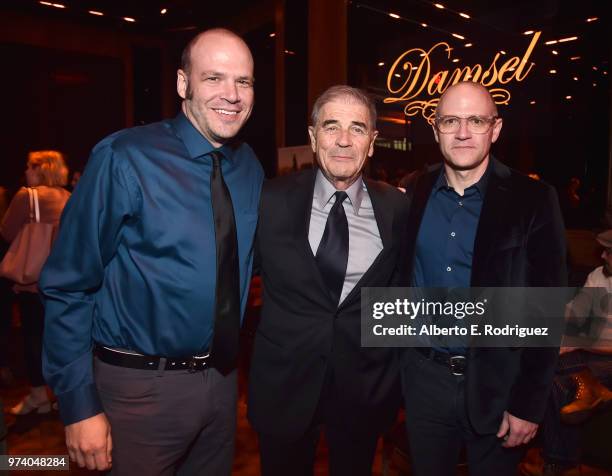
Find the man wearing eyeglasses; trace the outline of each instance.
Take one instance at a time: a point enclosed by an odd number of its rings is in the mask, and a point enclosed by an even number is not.
[[[552,187],[529,178],[504,165],[490,154],[491,146],[499,137],[503,125],[495,104],[486,88],[477,83],[461,82],[447,89],[438,103],[433,131],[444,159],[442,163],[417,176],[406,188],[413,201],[409,219],[408,253],[412,287],[492,287],[565,286],[566,280],[564,229],[556,193]],[[527,443],[534,437],[543,416],[559,349],[521,348],[472,348],[460,341],[448,347],[417,347],[405,349],[402,356],[402,379],[413,474],[420,476],[455,475],[461,447],[466,446],[468,464],[471,476],[514,475]]]

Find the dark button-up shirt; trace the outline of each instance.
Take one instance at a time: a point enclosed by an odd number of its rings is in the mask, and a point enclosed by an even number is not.
[[[477,183],[465,189],[463,197],[449,186],[442,168],[426,206],[417,238],[413,279],[412,285],[416,287],[465,288],[470,286],[474,243],[486,188],[488,170]],[[453,346],[456,353],[464,353],[465,349],[460,346]]]
[[[208,349],[212,335],[216,277],[216,251],[210,191],[211,151],[218,150],[223,154],[222,172],[233,202],[237,231],[240,274],[241,308],[245,310],[252,263],[252,243],[257,221],[257,212],[263,176],[262,169],[249,145],[238,143],[216,149],[198,132],[181,112],[176,118],[141,127],[120,131],[106,138],[94,148],[86,169],[64,211],[57,240],[40,278],[40,287],[45,299],[44,374],[59,400],[63,421],[69,424],[102,412],[92,373],[92,347],[94,343],[150,355],[179,357],[198,354]]]

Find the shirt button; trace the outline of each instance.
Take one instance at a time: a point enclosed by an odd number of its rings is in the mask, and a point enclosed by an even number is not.
[[[447,272],[450,272],[452,269],[449,265],[446,269]]]
[[[455,237],[456,235],[456,233],[455,232],[451,232],[450,235],[451,237]]]
[[[458,204],[459,206],[463,206],[463,205],[462,201],[459,201]]]

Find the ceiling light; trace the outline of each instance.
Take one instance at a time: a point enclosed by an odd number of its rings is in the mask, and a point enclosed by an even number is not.
[[[401,78],[400,74],[396,73],[395,72],[394,76],[399,78],[400,76]]]
[[[558,40],[559,44],[560,43],[571,41],[577,40],[579,38],[576,36],[572,36],[574,37],[569,37],[561,39]]]
[[[415,66],[414,65],[411,69],[412,71],[417,70],[417,67]]]
[[[555,74],[558,72],[554,69],[552,69],[548,72],[551,74]]]
[[[274,32],[272,33],[270,33],[269,36],[270,38],[274,38],[276,35],[276,33]]]
[[[558,55],[558,52],[555,50],[551,50],[552,54],[554,55]]]
[[[99,11],[91,10],[89,10],[88,13],[89,13],[96,16],[104,16],[104,13]]]
[[[460,62],[459,61],[459,59],[456,58],[451,61],[454,63]]]
[[[438,3],[434,3],[434,6],[439,9],[443,9],[445,8],[442,4]]]
[[[468,47],[470,47],[474,45],[471,43],[467,43],[463,46]]]
[[[555,44],[559,41],[555,40],[551,40],[546,42],[545,41],[545,45],[550,45]]]
[[[52,6],[56,8],[63,9],[67,8],[66,7],[65,5],[56,3],[53,3]]]
[[[594,66],[591,68],[595,71],[596,71],[599,69],[595,66]]]
[[[384,66],[385,63],[383,62],[379,62],[378,65],[379,67]]]
[[[464,40],[465,38],[464,36],[454,33],[452,33],[452,36],[459,39]]]
[[[533,100],[531,101],[530,102],[531,106],[532,105],[536,104],[536,102],[537,101]]]
[[[570,57],[570,60],[574,61],[577,60],[578,60],[582,57],[578,56],[577,56]]]
[[[586,19],[586,23],[587,22],[591,23],[589,22],[597,21],[598,19],[598,17],[591,17]]]
[[[396,19],[398,19],[401,17],[397,14],[393,13],[389,13],[389,16]]]
[[[568,95],[564,98],[567,100],[573,99],[572,98],[572,96],[570,95]]]
[[[578,81],[580,79],[576,76],[574,76],[573,79],[574,81]]]
[[[507,53],[503,50],[500,50],[500,53],[504,55]]]
[[[425,23],[421,23],[421,26],[425,28],[426,28],[429,26]]]
[[[136,21],[134,18],[130,17],[123,17],[123,20],[127,22],[131,22],[132,23]]]
[[[525,35],[530,35],[534,33],[534,31],[533,30],[529,30],[522,33]]]
[[[42,5],[48,6],[52,6],[54,5],[50,2],[44,1],[40,1],[38,2]]]
[[[165,15],[167,12],[167,8],[162,8],[164,9],[161,9],[160,13],[161,15]]]
[[[465,13],[460,12],[459,15],[464,18],[469,19],[471,18],[470,15],[469,15]]]

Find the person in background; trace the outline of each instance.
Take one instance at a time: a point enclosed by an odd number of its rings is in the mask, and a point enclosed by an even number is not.
[[[40,414],[51,412],[51,405],[42,371],[42,339],[44,323],[44,310],[37,284],[27,285],[14,284],[13,289],[16,294],[21,316],[22,329],[24,340],[24,355],[27,373],[31,388],[30,393],[15,406],[8,411],[15,415],[23,415],[35,412]],[[54,150],[43,150],[29,153],[25,174],[27,186],[37,188],[40,211],[40,221],[58,226],[61,214],[70,194],[65,188],[68,178],[68,170],[62,153]],[[28,191],[25,187],[19,190],[11,201],[0,226],[0,234],[9,243],[14,240],[23,226],[30,221],[30,203]]]
[[[597,235],[596,240],[603,248],[601,256],[604,264],[596,268],[589,274],[582,289],[567,307],[567,322],[575,326],[580,330],[585,329],[591,345],[580,347],[562,347],[551,393],[543,424],[543,464],[539,461],[527,461],[521,465],[523,474],[531,476],[562,476],[576,474],[573,469],[580,463],[583,422],[587,421],[593,414],[612,405],[612,330],[612,311],[610,298],[612,297],[612,228]]]

